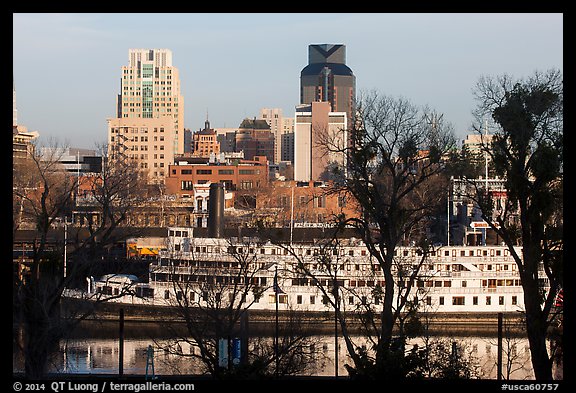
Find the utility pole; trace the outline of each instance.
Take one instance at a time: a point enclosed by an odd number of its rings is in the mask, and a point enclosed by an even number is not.
[[[499,382],[502,378],[502,368],[503,364],[502,363],[503,331],[503,313],[499,311],[498,316],[498,343],[497,366],[497,379]]]
[[[64,250],[63,269],[63,277],[66,278],[67,262],[67,218],[65,215],[64,220]]]
[[[279,365],[279,353],[278,349],[279,329],[279,321],[278,294],[279,290],[277,276],[277,265],[275,271],[274,281],[275,303],[275,338],[274,342],[275,360],[275,375],[278,379]]]
[[[122,378],[123,376],[124,350],[124,310],[122,307],[119,311],[119,373],[119,377]]]
[[[338,354],[339,350],[338,345],[338,323],[339,301],[339,288],[337,278],[337,271],[338,267],[336,267],[334,279],[334,297],[335,303],[334,330],[335,348],[334,352],[335,356],[335,378],[338,378],[338,365],[339,367]]]

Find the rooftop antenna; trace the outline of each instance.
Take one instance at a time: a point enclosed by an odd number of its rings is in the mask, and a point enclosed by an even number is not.
[[[206,113],[205,130],[209,130],[210,129],[210,125],[208,117],[208,110],[207,108]]]

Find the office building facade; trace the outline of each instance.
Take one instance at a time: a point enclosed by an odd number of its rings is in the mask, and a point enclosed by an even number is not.
[[[293,145],[290,147],[290,142],[294,140],[289,136],[294,134],[294,118],[290,117],[284,117],[282,109],[278,108],[261,108],[259,115],[259,119],[266,121],[270,127],[270,130],[274,136],[274,157],[272,161],[276,163],[283,161],[293,161]]]
[[[337,44],[313,44],[309,46],[309,64],[302,69],[300,79],[300,104],[310,104],[316,101],[330,102],[332,112],[345,112],[350,120],[353,114],[356,84],[356,79],[352,71],[346,64],[346,49],[345,45]]]
[[[163,128],[162,136],[164,144],[164,153],[155,152],[170,160],[174,157],[168,155],[184,153],[184,102],[180,87],[180,82],[178,69],[172,65],[172,52],[168,49],[129,49],[129,65],[122,66],[121,91],[117,98],[117,118],[108,119],[109,144],[117,146],[122,142],[112,135],[113,129],[118,134],[118,128],[131,128],[128,141],[137,142],[133,139],[138,133],[138,142],[152,142],[149,138],[156,127],[159,136],[159,128]],[[142,168],[154,169],[154,162],[149,161],[145,164],[140,164]],[[137,154],[141,161],[146,154],[151,159],[150,150],[143,150],[148,153]],[[155,178],[165,171],[156,170],[156,176],[149,174],[149,178]],[[133,152],[137,146],[133,144],[127,147]],[[138,127],[139,131],[135,132],[133,127]],[[121,148],[115,151],[125,150]],[[145,133],[149,135],[139,135]]]
[[[347,143],[347,116],[345,112],[331,112],[330,102],[313,102],[309,105],[301,105],[296,108],[295,116],[294,149],[294,180],[307,182],[320,180],[325,181],[330,180],[330,168],[334,165],[344,168],[346,164],[343,150]]]

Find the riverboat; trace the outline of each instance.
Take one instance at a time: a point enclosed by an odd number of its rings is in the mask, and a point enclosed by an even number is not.
[[[193,227],[169,227],[166,248],[160,251],[158,257],[149,264],[149,282],[139,282],[134,276],[106,275],[97,280],[90,277],[86,297],[110,298],[112,302],[161,306],[175,306],[179,304],[225,307],[234,302],[244,303],[245,307],[254,310],[273,310],[277,307],[282,310],[332,311],[337,298],[340,310],[359,310],[369,307],[376,311],[381,310],[383,301],[383,288],[387,285],[378,263],[361,240],[353,238],[339,240],[337,244],[312,239],[308,242],[274,243],[246,237],[224,238],[194,237]],[[524,297],[517,266],[508,247],[500,245],[483,246],[438,246],[424,253],[417,247],[399,247],[395,252],[393,271],[396,301],[408,292],[408,300],[421,311],[449,313],[476,313],[521,312],[524,308]],[[542,270],[539,281],[544,289],[548,289],[548,280]],[[522,247],[514,247],[514,253],[522,256]]]

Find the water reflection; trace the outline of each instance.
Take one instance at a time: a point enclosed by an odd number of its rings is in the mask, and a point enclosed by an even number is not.
[[[202,369],[198,361],[184,355],[193,353],[194,348],[183,342],[178,349],[179,355],[161,349],[170,342],[167,338],[155,339],[146,337],[124,339],[124,361],[123,366],[124,374],[139,375],[145,376],[148,364],[148,375],[152,374],[152,364],[156,375],[200,375]],[[49,372],[56,372],[90,374],[118,374],[119,340],[111,338],[73,338],[61,341],[60,350],[52,359]],[[436,336],[428,339],[450,343],[457,342],[460,353],[474,365],[475,376],[484,379],[496,379],[498,350],[496,337],[458,337]],[[503,369],[504,379],[512,379],[521,380],[534,378],[531,368],[528,340],[523,337],[504,338],[503,347]],[[334,353],[334,337],[329,335],[317,336],[315,343],[324,355],[313,367],[307,370],[306,375],[335,376]],[[339,337],[338,352],[338,376],[348,376],[344,363],[352,364],[343,339]],[[14,353],[13,372],[23,371],[23,362],[16,347]],[[562,379],[562,368],[557,366],[554,371],[556,378]],[[419,338],[408,342],[411,344],[425,345],[424,339]],[[356,337],[355,342],[360,345],[367,345],[360,337]],[[153,357],[147,352],[150,345],[153,349]]]

